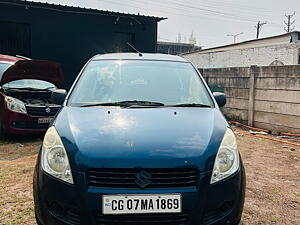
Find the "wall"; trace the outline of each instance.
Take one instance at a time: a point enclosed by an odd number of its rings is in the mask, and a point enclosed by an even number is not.
[[[275,66],[259,67],[253,66],[251,67],[223,68],[215,69],[200,69],[200,71],[209,85],[212,86],[213,91],[224,91],[227,96],[228,102],[226,106],[222,109],[226,117],[229,119],[237,120],[255,127],[263,128],[275,131],[300,133],[300,66]]]
[[[257,47],[241,49],[229,50],[225,51],[207,52],[208,53],[197,52],[189,54],[184,55],[185,58],[187,58],[195,64],[199,68],[214,68],[237,67],[248,67],[252,65],[265,66],[269,66],[273,61],[277,60],[281,61],[284,65],[295,65],[299,63],[298,61],[300,44],[298,43],[291,43],[287,44],[277,45],[265,47]]]
[[[15,5],[10,5],[0,4],[0,21],[28,24],[31,30],[30,37],[30,42],[31,48],[30,55],[24,55],[35,59],[39,59],[55,61],[61,64],[66,77],[65,81],[65,85],[68,89],[73,82],[83,65],[94,55],[109,52],[130,51],[126,46],[127,39],[122,40],[122,44],[125,49],[120,49],[120,39],[122,39],[122,34],[132,34],[132,42],[141,52],[155,52],[157,39],[157,19],[147,19],[137,16],[120,17],[117,21],[118,15],[109,16],[105,16],[98,13],[92,14],[72,13],[64,12],[65,8],[60,6],[45,5],[62,11],[58,11],[41,8],[34,8]],[[66,10],[85,12],[88,10],[72,8]],[[25,3],[28,4],[40,4],[38,3]],[[42,3],[41,6],[46,7]]]

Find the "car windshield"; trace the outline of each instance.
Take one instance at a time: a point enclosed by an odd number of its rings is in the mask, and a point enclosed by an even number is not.
[[[3,85],[3,88],[21,88],[38,89],[50,89],[55,88],[55,85],[46,81],[39,80],[33,79],[20,79],[22,80],[17,80],[9,82]]]
[[[81,106],[89,104],[93,104],[110,103],[126,101],[134,101],[160,103],[166,105],[189,104],[195,104],[213,106],[213,103],[204,84],[193,66],[189,63],[182,62],[162,61],[138,60],[100,60],[90,62],[83,72],[71,95],[68,103],[72,106]]]
[[[3,73],[13,64],[5,63],[0,63],[0,80],[1,80]]]

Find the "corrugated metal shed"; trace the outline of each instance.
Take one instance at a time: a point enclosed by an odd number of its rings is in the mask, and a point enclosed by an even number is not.
[[[115,11],[103,10],[98,9],[94,8],[78,7],[80,6],[65,5],[53,3],[44,2],[40,2],[24,0],[0,0],[0,4],[6,4],[17,5],[26,7],[47,9],[65,13],[78,13],[90,15],[94,15],[109,16],[130,17],[135,17],[141,19],[157,21],[157,22],[165,19],[167,18],[161,17],[151,16],[139,14],[124,13]]]
[[[69,88],[72,84],[78,73],[87,60],[97,54],[117,52],[130,52],[133,50],[128,46],[128,42],[143,53],[152,53],[156,52],[157,42],[157,23],[165,18],[159,17],[149,16],[101,10],[97,9],[71,6],[41,2],[14,0],[0,0],[0,26],[1,30],[0,41],[0,53],[10,55],[21,55],[35,59],[41,59],[53,61],[60,63],[65,73],[65,87]]]

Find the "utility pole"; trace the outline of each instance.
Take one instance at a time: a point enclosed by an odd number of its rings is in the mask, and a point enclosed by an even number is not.
[[[257,31],[256,37],[258,40],[259,36],[259,35],[263,25],[267,24],[267,22],[262,22],[258,21],[257,25],[255,27]]]
[[[267,24],[267,22],[262,22],[258,21],[257,25],[255,27],[257,31],[256,37],[258,40],[259,36],[259,35],[263,25]]]
[[[295,16],[295,12],[292,14],[288,14],[290,15],[285,14],[286,19],[287,17],[287,23],[285,20],[284,22],[287,27],[284,28],[284,30],[288,33],[293,31],[295,27],[294,25],[291,29],[291,26],[295,24],[295,20],[294,18],[292,22],[292,18]]]
[[[241,33],[235,34],[230,34],[226,35],[229,36],[233,37],[234,41],[235,44],[236,42],[236,40],[238,36],[244,34],[242,31]]]

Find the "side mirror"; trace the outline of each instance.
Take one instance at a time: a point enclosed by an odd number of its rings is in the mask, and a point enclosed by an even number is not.
[[[216,101],[219,107],[223,107],[226,103],[227,102],[225,94],[220,92],[214,92],[213,94]]]
[[[66,97],[67,93],[68,92],[64,89],[57,89],[53,91],[51,95],[51,102],[58,105],[62,105]]]

